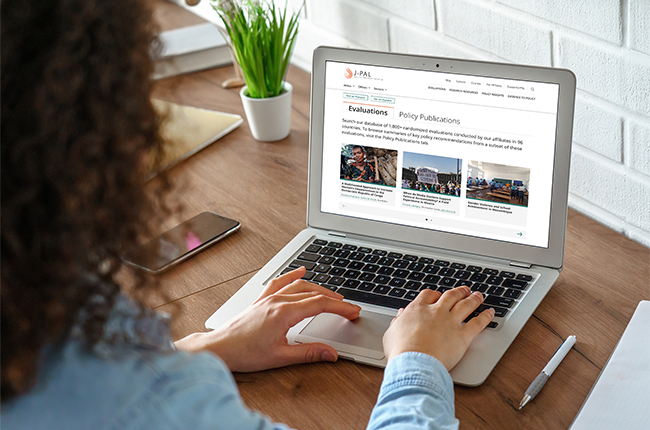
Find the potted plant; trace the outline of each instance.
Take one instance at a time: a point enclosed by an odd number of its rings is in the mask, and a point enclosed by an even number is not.
[[[235,57],[241,68],[246,85],[239,91],[253,137],[261,141],[277,141],[289,135],[290,126],[292,86],[285,79],[297,35],[300,10],[287,17],[287,6],[281,12],[272,1],[258,0],[212,0],[212,7],[218,13],[226,28]]]

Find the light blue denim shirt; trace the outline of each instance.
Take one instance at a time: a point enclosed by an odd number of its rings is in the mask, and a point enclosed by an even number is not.
[[[247,408],[242,401],[231,373],[220,359],[208,353],[192,354],[170,350],[166,325],[162,319],[149,316],[142,325],[142,317],[134,318],[137,312],[129,312],[124,300],[115,306],[123,309],[114,313],[107,324],[112,328],[105,331],[111,341],[101,342],[92,350],[85,349],[79,340],[73,338],[61,349],[47,351],[36,386],[26,394],[2,405],[0,423],[3,430],[138,429],[232,429],[287,429],[284,425],[274,423],[264,416]],[[435,358],[419,353],[403,353],[387,365],[377,404],[372,413],[368,429],[456,429],[459,422],[454,418],[453,385],[449,374]],[[144,340],[146,332],[153,333],[153,339]]]

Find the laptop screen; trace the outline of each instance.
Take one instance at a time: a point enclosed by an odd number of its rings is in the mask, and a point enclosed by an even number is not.
[[[544,248],[548,248],[559,90],[558,84],[350,63],[326,61],[325,70],[321,212]]]

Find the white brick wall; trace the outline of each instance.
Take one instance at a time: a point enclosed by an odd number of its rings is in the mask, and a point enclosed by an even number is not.
[[[357,47],[429,55],[514,62],[568,68],[577,75],[578,82],[569,205],[650,248],[650,0],[311,0],[307,0],[304,18],[293,62],[309,71],[312,51],[318,45]]]
[[[309,72],[313,48],[322,45],[352,47],[429,55],[514,62],[568,68],[575,72],[578,82],[569,205],[650,248],[650,0],[307,0],[293,62]],[[303,1],[289,0],[289,7],[297,9]],[[203,0],[199,6],[209,8],[207,0]]]

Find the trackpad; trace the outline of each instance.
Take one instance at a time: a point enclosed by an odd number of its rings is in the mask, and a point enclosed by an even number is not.
[[[393,316],[362,310],[356,320],[350,321],[338,315],[325,313],[316,316],[299,334],[294,340],[298,343],[320,342],[331,346],[344,356],[349,353],[379,360],[383,359],[385,355],[383,350],[382,337],[392,321]]]

